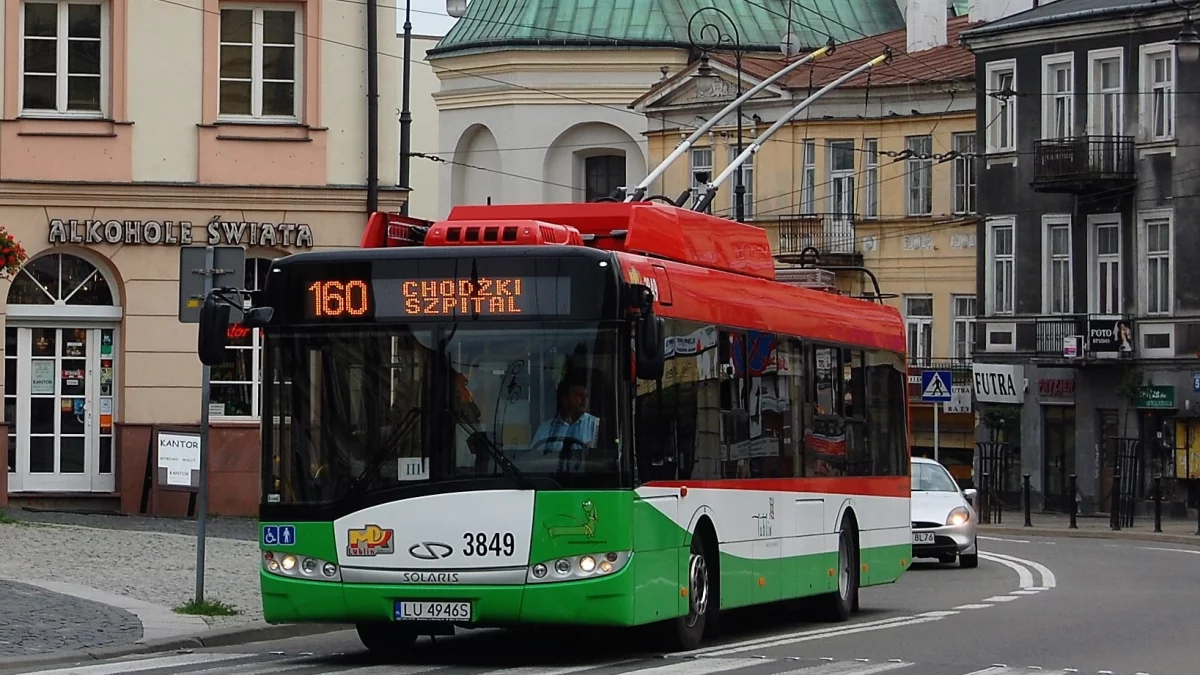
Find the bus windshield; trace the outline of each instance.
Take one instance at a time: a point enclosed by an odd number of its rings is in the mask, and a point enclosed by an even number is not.
[[[378,492],[442,482],[508,478],[514,487],[561,488],[621,487],[628,482],[628,460],[620,450],[618,428],[617,324],[511,323],[502,326],[474,323],[391,325],[286,332],[268,337],[264,381],[268,383],[264,409],[275,413],[264,418],[266,501],[284,504],[329,504]]]

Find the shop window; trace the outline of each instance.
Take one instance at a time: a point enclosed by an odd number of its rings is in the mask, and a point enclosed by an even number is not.
[[[271,2],[267,7],[222,7],[220,14],[220,31],[219,114],[222,119],[238,120],[242,119],[293,122],[300,118],[302,55],[298,38],[303,32],[301,13],[295,8]]]
[[[210,414],[215,417],[241,419],[258,419],[260,415],[262,374],[263,369],[261,329],[232,324],[228,330],[230,358],[225,362],[212,368],[211,381]],[[264,289],[271,259],[248,257],[245,262],[245,290],[260,291]]]

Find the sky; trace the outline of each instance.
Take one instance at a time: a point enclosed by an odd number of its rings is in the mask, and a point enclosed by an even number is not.
[[[419,35],[442,37],[458,20],[446,14],[445,0],[396,0],[398,9],[396,30],[399,35],[403,29],[404,15],[406,2],[411,2],[411,17],[414,34]]]

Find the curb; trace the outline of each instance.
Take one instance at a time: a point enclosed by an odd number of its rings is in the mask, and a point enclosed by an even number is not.
[[[226,647],[258,642],[329,633],[348,629],[346,624],[281,624],[277,625],[258,625],[247,628],[233,628],[212,630],[198,635],[157,640],[138,644],[5,658],[0,656],[0,674],[18,669],[95,661],[138,655],[180,650]]]
[[[1193,534],[1187,535],[1132,531],[1128,530],[1113,531],[1081,529],[1057,529],[1016,526],[998,526],[980,525],[977,530],[981,533],[1036,536],[1041,537],[1055,537],[1115,540],[1127,540],[1149,542],[1172,543],[1200,547],[1200,535]]]

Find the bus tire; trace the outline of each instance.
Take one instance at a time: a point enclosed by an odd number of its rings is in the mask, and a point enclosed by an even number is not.
[[[840,622],[846,621],[858,603],[859,577],[858,549],[852,526],[844,521],[838,535],[838,556],[835,574],[838,581],[838,589],[822,598],[824,606],[822,614],[827,621]]]
[[[706,624],[715,607],[713,594],[714,586],[711,574],[715,568],[711,562],[717,551],[710,552],[699,529],[692,537],[689,557],[688,574],[688,599],[689,611],[687,615],[669,621],[668,642],[672,651],[686,651],[699,647],[703,640]]]
[[[367,650],[375,655],[394,656],[405,651],[413,646],[417,638],[417,634],[413,631],[390,622],[373,622],[371,623],[356,623],[356,628],[360,641]]]

